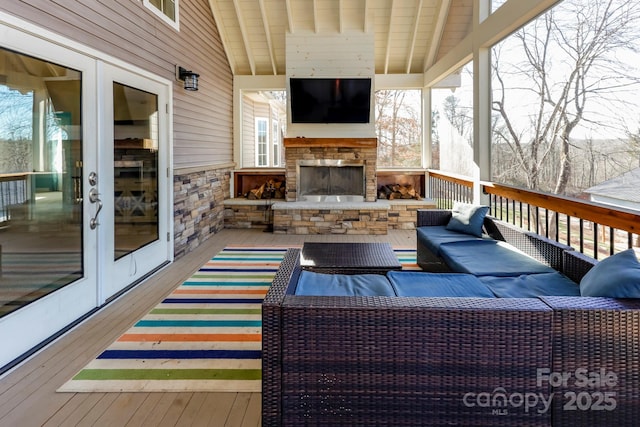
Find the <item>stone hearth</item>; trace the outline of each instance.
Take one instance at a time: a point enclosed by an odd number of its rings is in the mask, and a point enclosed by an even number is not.
[[[277,202],[272,205],[273,213],[273,232],[277,234],[350,234],[373,235],[387,234],[390,203],[384,200],[373,202],[326,202],[322,203],[305,201],[297,202]]]

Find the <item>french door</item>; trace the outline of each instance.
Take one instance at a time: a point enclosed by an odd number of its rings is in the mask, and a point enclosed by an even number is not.
[[[98,259],[100,299],[106,300],[171,259],[170,233],[169,229],[171,218],[169,174],[169,128],[167,108],[170,86],[162,84],[120,68],[104,64],[102,80],[103,103],[101,118],[102,147],[99,151],[97,182],[89,191],[91,209],[96,213],[93,224],[90,219],[89,228],[93,227],[97,230],[99,243]]]
[[[133,68],[107,61],[21,31],[18,25],[6,26],[0,21],[0,28],[6,36],[0,45],[0,62],[6,65],[0,83],[0,119],[0,322],[0,368],[41,343],[170,261],[173,247],[171,236],[172,188],[170,181],[170,109],[171,83]]]

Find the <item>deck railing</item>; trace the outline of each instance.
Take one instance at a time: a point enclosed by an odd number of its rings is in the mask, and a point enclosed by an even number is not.
[[[438,208],[443,209],[450,209],[455,201],[467,203],[471,203],[473,199],[473,182],[466,177],[429,170],[428,173],[428,197],[435,201]]]
[[[20,205],[26,203],[28,197],[27,192],[27,174],[24,173],[20,174],[0,174],[0,228],[4,227],[8,223],[11,218],[11,207]]]
[[[568,245],[586,255],[599,259],[629,248],[640,250],[640,212],[596,203],[579,199],[543,193],[490,182],[482,182],[482,193],[488,195],[491,215],[524,229]],[[451,208],[453,201],[470,202],[474,183],[470,179],[437,171],[429,171],[429,196],[436,201],[439,208]]]

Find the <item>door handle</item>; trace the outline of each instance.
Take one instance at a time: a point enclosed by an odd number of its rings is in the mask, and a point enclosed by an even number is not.
[[[103,205],[99,197],[98,189],[92,187],[89,193],[89,201],[92,203],[97,203],[97,208],[94,217],[90,219],[89,225],[92,230],[96,228],[99,224],[97,220],[99,214],[102,209]]]

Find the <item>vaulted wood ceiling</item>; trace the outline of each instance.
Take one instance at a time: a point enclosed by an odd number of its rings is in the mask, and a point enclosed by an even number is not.
[[[210,5],[222,39],[234,75],[286,75],[285,35],[289,33],[296,34],[338,34],[373,33],[375,44],[375,74],[397,74],[422,73],[469,34],[472,28],[473,0],[209,0]]]

